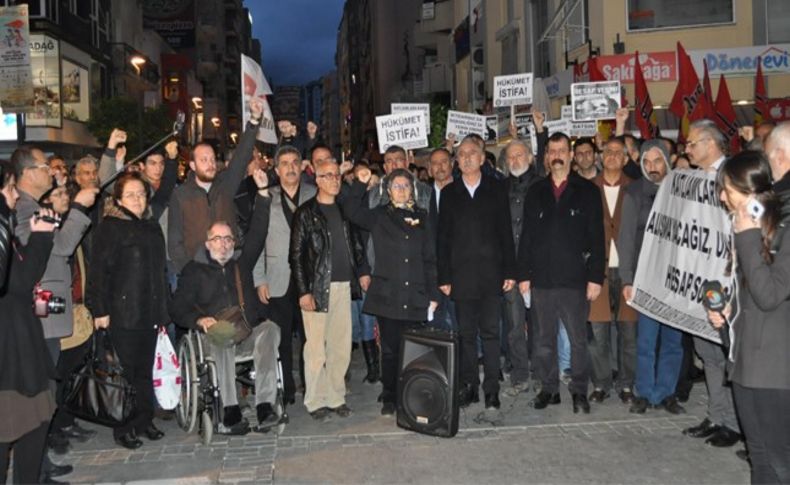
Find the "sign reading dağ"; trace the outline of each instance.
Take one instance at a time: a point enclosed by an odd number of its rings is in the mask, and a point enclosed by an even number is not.
[[[721,49],[711,49],[689,50],[688,53],[700,77],[704,71],[703,60],[707,63],[709,74],[712,77],[722,74],[726,76],[752,76],[756,74],[759,57],[764,75],[790,73],[790,44],[774,44],[768,45]]]

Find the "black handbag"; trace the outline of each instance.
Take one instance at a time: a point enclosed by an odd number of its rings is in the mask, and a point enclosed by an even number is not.
[[[136,413],[135,397],[136,391],[123,374],[123,368],[106,330],[100,330],[93,334],[91,349],[82,366],[71,373],[65,388],[63,405],[67,411],[84,420],[109,427],[119,427],[128,423]]]

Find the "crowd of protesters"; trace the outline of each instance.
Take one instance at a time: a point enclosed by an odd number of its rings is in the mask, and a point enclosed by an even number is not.
[[[382,382],[381,415],[396,414],[399,350],[404,330],[423,325],[458,333],[460,341],[460,407],[483,401],[486,410],[500,409],[500,385],[510,397],[535,390],[530,407],[538,411],[561,402],[560,383],[567,383],[573,413],[587,413],[616,393],[626,412],[683,414],[692,378],[704,370],[709,398],[707,418],[683,433],[725,448],[745,439],[754,483],[790,481],[790,302],[790,238],[784,235],[790,205],[790,123],[742,132],[750,148],[728,158],[727,142],[712,121],[693,122],[683,144],[664,138],[640,140],[624,132],[629,110],[618,109],[615,136],[577,139],[544,130],[545,114],[533,112],[537,146],[515,134],[498,159],[487,153],[483,138],[471,135],[431,151],[425,168],[417,168],[412,154],[395,145],[385,150],[382,163],[365,160],[339,163],[310,124],[304,136],[289,122],[280,122],[281,142],[273,152],[255,142],[262,106],[253,99],[250,120],[226,165],[208,142],[181,148],[175,138],[137,164],[126,164],[125,131],[113,129],[101,158],[84,157],[71,165],[32,146],[19,146],[8,161],[0,161],[0,301],[6,317],[0,329],[0,476],[5,476],[13,449],[15,482],[51,482],[72,469],[52,462],[48,453],[67,454],[72,440],[88,441],[96,434],[62,408],[63,386],[88,351],[92,329],[107,329],[136,396],[136,416],[113,431],[117,445],[132,449],[165,437],[153,418],[168,415],[156,408],[151,375],[158,329],[174,323],[180,332],[211,333],[225,309],[238,306],[253,330],[236,348],[208,345],[217,365],[223,407],[219,432],[238,435],[265,430],[277,421],[275,367],[282,358],[284,404],[295,404],[298,396],[313,419],[324,421],[354,414],[345,399],[352,351],[361,346],[367,368],[365,382]],[[675,169],[717,171],[720,198],[733,219],[735,272],[741,290],[725,310],[709,314],[712,326],[732,325],[735,345],[728,356],[719,345],[661,323],[629,307],[645,228],[659,185]],[[255,371],[255,428],[242,415],[236,388],[234,356],[243,346],[252,352]],[[64,297],[65,312],[38,316],[33,311],[34,289]],[[186,155],[190,174],[178,185],[179,158]],[[746,207],[756,199],[766,211],[758,219]],[[696,352],[704,368],[694,366]]]

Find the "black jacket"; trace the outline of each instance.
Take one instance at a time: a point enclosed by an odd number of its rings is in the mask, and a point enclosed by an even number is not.
[[[329,291],[331,280],[331,243],[326,219],[320,209],[318,200],[314,197],[299,207],[295,213],[291,234],[290,253],[290,264],[299,297],[312,293],[316,306],[316,311],[329,312]],[[358,272],[365,263],[364,249],[358,238],[353,237],[349,223],[344,220],[345,240],[350,262],[353,270]],[[351,278],[351,294],[353,299],[361,298],[361,290],[357,278]]]
[[[427,309],[430,301],[438,301],[439,293],[436,281],[435,241],[429,222],[427,212],[415,207],[414,211],[396,208],[390,204],[369,209],[365,200],[366,185],[355,181],[348,196],[344,198],[342,207],[345,214],[352,223],[370,232],[377,258],[363,308],[366,313],[396,320],[423,321],[427,319]],[[413,225],[405,221],[406,217],[419,222]]]
[[[438,285],[452,284],[451,295],[454,299],[469,299],[502,294],[502,286],[505,279],[515,279],[515,256],[508,196],[504,182],[483,175],[472,199],[461,177],[449,184],[442,190],[440,200],[438,240]]]
[[[578,176],[572,174],[567,177],[568,184],[558,202],[554,198],[552,178],[548,177],[535,183],[529,191],[525,202],[524,225],[518,255],[518,281],[530,281],[533,287],[548,289],[555,288],[585,289],[588,282],[602,284],[604,278],[605,250],[602,208],[600,191],[596,185]]]
[[[12,213],[10,209],[7,205],[4,197],[0,197],[0,293],[5,285],[11,252],[11,244],[13,236],[13,228]]]
[[[208,250],[199,252],[197,256],[185,266],[179,279],[179,283],[170,307],[170,314],[174,322],[181,327],[196,329],[198,318],[216,315],[221,310],[239,304],[235,273],[238,266],[247,322],[252,326],[256,326],[267,317],[266,307],[259,302],[252,277],[252,270],[263,248],[268,231],[270,198],[258,195],[255,202],[255,208],[250,221],[250,230],[245,236],[245,242],[240,252],[223,267],[209,257]]]
[[[112,207],[97,228],[94,239],[94,258],[88,269],[86,303],[95,318],[110,315],[110,327],[134,330],[151,328],[168,323],[167,303],[168,291],[166,276],[166,258],[164,237],[159,223],[150,217],[139,219],[123,208]]]
[[[524,212],[524,205],[528,189],[542,178],[537,173],[536,163],[533,163],[526,172],[518,177],[511,175],[506,179],[506,183],[510,205],[511,225],[515,249],[518,250],[522,232]]]

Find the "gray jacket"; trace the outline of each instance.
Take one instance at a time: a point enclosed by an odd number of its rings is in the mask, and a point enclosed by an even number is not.
[[[60,314],[53,314],[41,319],[46,339],[60,338],[70,336],[73,332],[72,293],[72,273],[69,261],[90,224],[90,218],[84,213],[78,209],[72,207],[60,229],[55,231],[54,240],[54,245],[47,264],[46,270],[40,281],[42,289],[53,291],[54,296],[64,297],[66,304],[65,312]],[[15,231],[22,244],[26,244],[31,232],[29,222],[34,212],[40,208],[38,202],[30,195],[20,190],[20,197],[16,206],[17,225]]]
[[[734,245],[738,261],[737,272],[738,284],[737,299],[738,311],[733,322],[734,337],[733,344],[733,365],[730,376],[733,381],[746,387],[790,390],[790,292],[790,237],[783,238],[771,264],[765,262],[762,255],[762,235],[759,229],[751,229],[734,235]]]
[[[264,284],[269,286],[270,297],[276,298],[281,297],[287,292],[291,277],[291,270],[289,260],[289,249],[291,233],[291,228],[287,222],[283,208],[282,188],[278,186],[270,189],[271,202],[268,231],[264,248],[259,257],[253,270],[253,281],[256,288]],[[300,206],[316,195],[316,186],[305,183],[300,183],[298,205]]]

